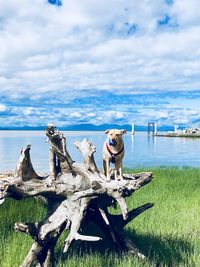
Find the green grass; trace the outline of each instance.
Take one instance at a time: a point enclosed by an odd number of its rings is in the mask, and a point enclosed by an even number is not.
[[[190,168],[169,168],[162,167],[158,168],[138,170],[127,170],[125,172],[152,171],[155,177],[152,182],[136,192],[126,200],[130,210],[148,202],[153,202],[155,206],[138,217],[126,226],[126,231],[129,236],[143,253],[148,256],[145,262],[128,253],[119,254],[107,246],[107,242],[103,241],[91,243],[83,242],[75,242],[67,255],[62,255],[62,242],[66,233],[64,233],[58,243],[56,251],[57,262],[56,266],[83,267],[92,267],[96,266],[109,267],[131,267],[173,266],[200,267],[200,169]],[[36,221],[44,215],[44,209],[37,201],[29,199],[24,201],[7,200],[0,208],[0,259],[1,267],[12,267],[19,266],[25,256],[30,248],[32,241],[29,237],[21,233],[14,232],[13,227],[15,222],[19,222]]]

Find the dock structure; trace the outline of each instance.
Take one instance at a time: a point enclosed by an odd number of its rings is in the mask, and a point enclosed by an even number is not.
[[[148,136],[149,134],[150,136],[151,130],[153,135],[157,135],[157,124],[154,122],[148,122]]]
[[[176,137],[193,138],[200,138],[200,128],[187,128],[183,130],[179,130],[178,127],[180,125],[175,124],[174,126],[174,130],[173,132],[161,133],[157,134],[157,136],[162,137]]]

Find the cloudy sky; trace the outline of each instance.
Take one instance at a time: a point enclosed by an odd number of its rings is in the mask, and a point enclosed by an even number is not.
[[[0,12],[0,126],[37,126],[44,125],[48,122],[52,122],[60,126],[83,123],[101,124],[108,123],[130,123],[134,119],[137,125],[146,125],[149,120],[157,121],[161,125],[167,125],[176,123],[195,124],[200,123],[200,0],[89,0],[41,0],[0,0],[1,5]]]

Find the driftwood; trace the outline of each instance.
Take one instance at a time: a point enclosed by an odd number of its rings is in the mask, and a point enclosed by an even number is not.
[[[35,172],[30,159],[30,145],[22,149],[20,158],[16,168],[15,172],[8,172],[0,175],[0,204],[7,197],[19,200],[32,197],[40,197],[46,204],[47,212],[45,217],[42,221],[34,223],[15,223],[15,230],[28,234],[34,241],[32,246],[21,267],[36,266],[54,266],[54,250],[57,241],[61,234],[65,229],[69,229],[69,233],[65,241],[63,251],[67,252],[73,240],[94,241],[100,241],[102,236],[81,235],[81,226],[86,221],[90,221],[96,224],[100,229],[113,243],[116,249],[124,250],[125,249],[142,258],[145,257],[133,243],[125,233],[124,228],[127,224],[144,211],[152,207],[154,204],[149,203],[129,211],[128,210],[125,198],[129,196],[136,190],[148,183],[152,180],[152,173],[147,172],[135,174],[124,174],[124,179],[119,181],[112,179],[108,182],[104,174],[99,171],[95,163],[94,154],[96,150],[93,144],[85,138],[82,142],[75,142],[75,146],[79,149],[83,156],[84,160],[84,164],[77,164],[71,158],[67,150],[66,143],[66,138],[54,126],[49,124],[46,133],[50,147],[50,174],[45,176],[40,176]],[[108,206],[119,204],[121,211],[121,215],[113,215],[108,212]]]

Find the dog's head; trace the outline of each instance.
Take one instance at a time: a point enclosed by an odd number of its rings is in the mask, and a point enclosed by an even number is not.
[[[106,129],[105,134],[107,134],[109,142],[110,145],[114,146],[120,143],[121,143],[122,137],[124,133],[125,135],[126,131],[127,130],[121,129],[122,130],[114,129],[110,129],[112,130],[107,130]]]

